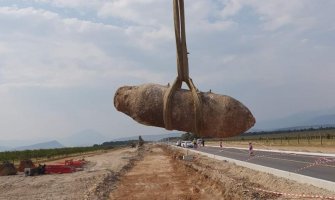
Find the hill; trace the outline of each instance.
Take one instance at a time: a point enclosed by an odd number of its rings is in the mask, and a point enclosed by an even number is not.
[[[2,151],[6,151],[12,149],[10,147],[2,146],[0,146],[0,153]]]
[[[335,114],[322,114],[319,112],[302,112],[304,113],[299,113],[282,118],[278,119],[261,121],[257,123],[253,129],[257,130],[256,129],[268,131],[282,129],[287,129],[291,127],[335,127]]]
[[[11,150],[28,150],[45,149],[50,149],[59,148],[63,148],[64,146],[57,141],[55,140],[51,141],[41,143],[33,144],[33,145],[17,147]]]
[[[75,146],[91,146],[95,144],[100,144],[106,141],[110,140],[110,139],[99,132],[95,130],[90,129],[86,129],[86,130],[81,131],[74,134],[68,137],[59,139],[60,142],[66,146],[72,147]]]

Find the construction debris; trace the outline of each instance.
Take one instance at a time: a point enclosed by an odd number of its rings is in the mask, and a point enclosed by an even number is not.
[[[42,175],[45,174],[46,170],[45,171],[46,165],[39,165],[38,167],[30,168],[25,168],[24,171],[25,175],[28,176]]]
[[[30,160],[21,160],[19,165],[18,170],[20,172],[24,172],[24,169],[27,168],[35,168],[35,167],[34,163]]]
[[[193,161],[194,160],[194,156],[192,155],[183,155],[183,160],[186,161]]]

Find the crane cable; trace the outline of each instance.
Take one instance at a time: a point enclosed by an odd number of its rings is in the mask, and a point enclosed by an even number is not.
[[[175,37],[176,41],[177,59],[177,67],[178,73],[177,77],[172,85],[167,90],[164,95],[163,116],[165,128],[168,130],[172,130],[172,98],[178,89],[181,89],[182,82],[185,82],[192,93],[195,118],[193,128],[194,133],[197,135],[201,135],[202,121],[202,113],[201,106],[202,104],[201,99],[198,95],[197,91],[198,91],[189,75],[189,73],[186,41],[185,24],[184,4],[184,0],[173,0],[174,19]]]

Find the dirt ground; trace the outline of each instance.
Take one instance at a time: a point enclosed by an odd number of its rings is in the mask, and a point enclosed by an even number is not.
[[[153,145],[147,145],[143,148],[139,149],[132,148],[114,150],[85,158],[88,162],[83,171],[67,174],[46,175],[30,177],[26,177],[22,174],[11,176],[0,177],[0,200],[41,199],[75,199],[99,200],[108,199],[141,199],[145,200],[160,199],[205,200],[228,199],[297,199],[312,199],[294,196],[291,194],[302,195],[320,195],[335,198],[335,194],[331,192],[305,184],[301,184],[267,174],[240,167],[224,161],[219,161],[195,154],[189,156],[193,158],[190,162],[182,159],[185,154],[182,149]],[[290,193],[291,195],[278,194],[274,192]]]
[[[143,199],[147,200],[158,199],[186,199],[188,200],[209,199],[291,199],[295,198],[304,199],[312,199],[309,197],[303,198],[302,195],[307,195],[311,196],[320,195],[327,197],[335,197],[335,194],[329,191],[314,187],[307,184],[300,184],[295,182],[245,168],[223,161],[217,161],[204,156],[200,156],[196,154],[193,155],[194,160],[190,161],[182,161],[183,152],[173,149],[157,147],[147,150],[143,160],[136,162],[135,166],[126,174],[121,178],[120,182],[116,184],[115,188],[110,195],[110,199]],[[275,192],[287,193],[291,195],[276,194]],[[300,197],[292,195],[301,195]]]
[[[180,163],[176,162],[170,155],[170,154],[159,147],[152,147],[142,161],[138,162],[130,172],[125,175],[117,185],[117,189],[112,192],[109,199],[127,200],[132,199],[138,199],[148,200],[161,199],[220,199],[222,190],[212,181],[204,176],[200,176],[193,170],[186,167]]]
[[[113,150],[107,153],[103,153],[98,155],[93,155],[89,157],[85,157],[85,160],[89,161],[82,171],[69,174],[58,174],[26,177],[22,174],[11,176],[4,176],[0,177],[0,200],[40,199],[55,199],[59,200],[64,199],[76,199],[80,200],[87,199],[101,199],[102,194],[98,192],[102,188],[104,182],[109,179],[113,179],[115,174],[119,173],[123,168],[129,164],[131,160],[137,154],[137,150],[128,148],[130,149],[125,149]]]

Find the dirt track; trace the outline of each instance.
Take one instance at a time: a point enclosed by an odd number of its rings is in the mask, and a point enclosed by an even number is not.
[[[169,154],[158,147],[150,149],[149,151],[142,161],[138,162],[134,168],[122,178],[115,191],[111,193],[110,198],[113,199],[125,200],[132,199],[144,199],[148,200],[159,199],[219,199],[222,195],[221,191],[215,183],[205,177],[201,177],[194,171],[185,167],[181,164],[174,161]]]

